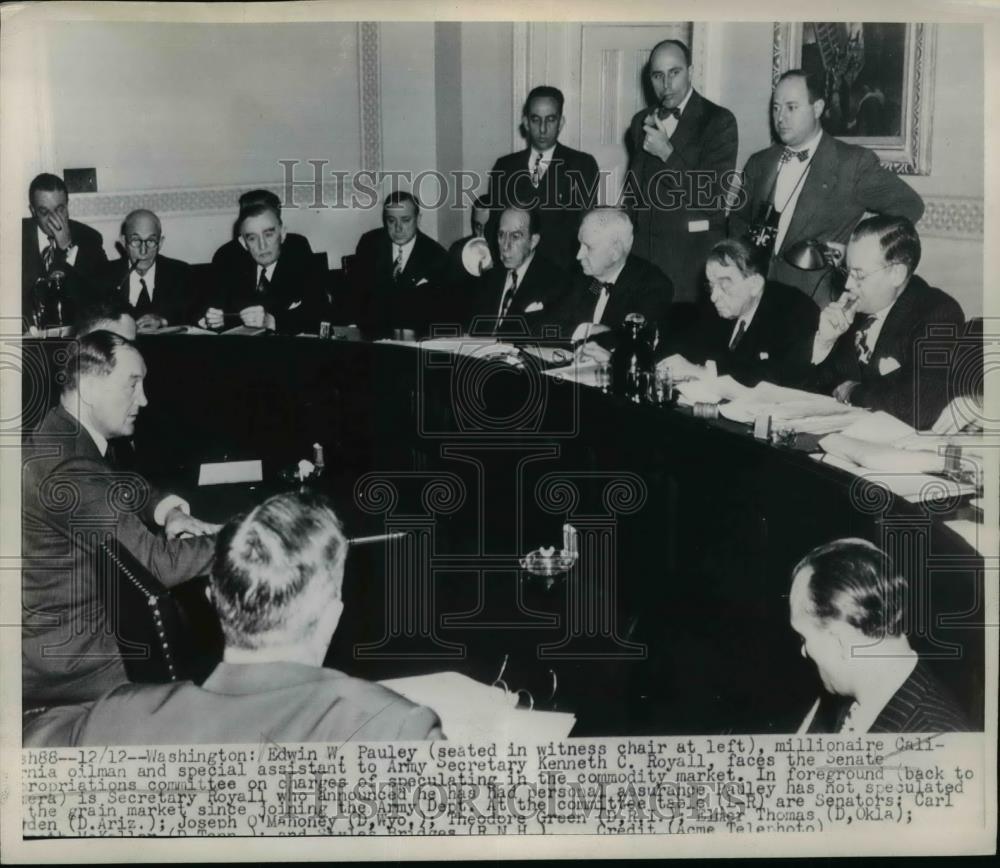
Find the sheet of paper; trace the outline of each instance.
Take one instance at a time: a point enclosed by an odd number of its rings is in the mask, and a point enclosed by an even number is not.
[[[842,431],[843,435],[874,443],[890,443],[900,438],[915,433],[913,428],[890,414],[880,411],[875,411],[864,416]]]
[[[582,385],[597,386],[597,374],[600,364],[594,361],[574,362],[568,365],[549,369],[542,372],[557,379],[564,380],[578,383]]]
[[[894,473],[868,470],[846,459],[830,454],[812,454],[812,458],[825,464],[839,468],[874,484],[882,486],[894,494],[912,503],[918,503],[951,498],[974,493],[976,489],[970,485],[955,482],[942,477],[918,473]]]
[[[258,460],[249,460],[245,461],[238,461],[202,464],[200,468],[198,486],[222,484],[262,481],[262,462]]]
[[[246,335],[253,336],[263,334],[267,331],[265,328],[259,328],[240,325],[222,332],[222,334],[229,335]]]
[[[944,525],[960,536],[982,556],[996,558],[1000,553],[1000,529],[969,520],[961,520],[945,521]]]

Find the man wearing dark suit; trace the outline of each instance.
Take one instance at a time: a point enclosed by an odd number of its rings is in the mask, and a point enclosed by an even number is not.
[[[522,121],[529,148],[498,158],[490,173],[489,201],[492,212],[486,238],[494,239],[501,212],[507,207],[539,211],[542,242],[538,252],[566,272],[573,269],[577,235],[582,216],[597,203],[599,178],[597,162],[591,155],[568,147],[557,141],[565,123],[563,93],[556,88],[542,85],[530,91],[524,107]]]
[[[888,412],[920,430],[932,426],[948,402],[948,367],[922,364],[921,349],[929,340],[938,345],[954,340],[961,335],[964,317],[960,306],[945,292],[931,287],[914,273],[921,256],[920,239],[911,221],[901,217],[871,217],[857,225],[847,247],[848,275],[844,294],[822,310],[813,345],[812,367],[807,376],[806,387],[832,395],[844,403]]]
[[[225,324],[225,314],[238,314],[243,326],[291,334],[316,331],[324,304],[324,289],[328,276],[315,257],[284,246],[286,232],[279,212],[266,202],[249,206],[241,212],[238,222],[241,243],[249,253],[249,257],[221,259],[217,256],[212,265],[212,285],[204,321],[209,328],[222,328]]]
[[[130,213],[122,224],[121,245],[128,255],[110,263],[102,270],[101,288],[120,297],[128,304],[140,330],[151,331],[170,325],[178,325],[192,322],[201,311],[196,311],[197,297],[189,264],[160,254],[165,239],[159,219],[152,211],[138,210]]]
[[[643,314],[649,324],[663,332],[673,295],[673,287],[670,280],[658,267],[632,254],[633,233],[631,220],[623,210],[603,206],[588,213],[580,226],[578,259],[583,272],[573,282],[559,307],[558,316],[564,335],[583,342],[582,355],[597,361],[606,361],[609,356],[608,348],[627,314],[634,312]]]
[[[94,699],[126,678],[116,641],[114,616],[104,610],[97,547],[103,540],[126,549],[167,588],[206,572],[212,556],[212,540],[206,536],[218,528],[190,517],[185,501],[156,491],[140,476],[120,469],[114,456],[118,439],[132,436],[137,414],[147,402],[143,390],[144,362],[133,344],[116,334],[99,330],[80,338],[66,365],[59,407],[52,408],[25,445],[22,480],[23,504],[22,547],[25,561],[22,576],[22,683],[25,702],[80,701]],[[179,534],[193,534],[194,538],[178,540]]]
[[[567,275],[537,252],[540,242],[538,213],[509,208],[501,215],[498,232],[500,267],[494,267],[476,280],[470,299],[469,329],[472,334],[523,334],[525,327],[531,335],[541,336],[545,326],[551,326],[558,332],[557,309],[567,286]]]
[[[94,703],[49,710],[24,728],[24,744],[35,746],[204,743],[317,742],[441,739],[438,715],[385,688],[321,666],[343,611],[342,584],[347,542],[329,504],[320,494],[277,494],[247,514],[233,519],[219,534],[208,593],[219,616],[225,640],[224,659],[200,687],[190,683],[121,686]]]
[[[802,638],[802,655],[815,663],[824,690],[801,725],[799,732],[856,734],[910,732],[938,733],[967,731],[971,728],[963,710],[913,649],[904,631],[904,614],[907,610],[908,582],[886,553],[864,539],[843,539],[815,548],[795,567],[789,599],[791,628]]]
[[[811,238],[841,249],[854,227],[866,212],[905,217],[915,224],[924,212],[922,198],[896,175],[881,167],[875,154],[867,149],[842,142],[822,131],[821,120],[825,106],[821,85],[799,69],[782,74],[772,99],[772,117],[780,143],[752,155],[745,165],[739,202],[730,216],[730,236],[752,235],[774,254],[769,277],[797,288],[814,299],[820,309],[837,294],[830,267],[816,271],[800,270],[786,261],[785,256],[795,244]]]
[[[46,322],[53,323],[57,318],[53,283],[61,284],[61,314],[64,325],[72,321],[77,307],[94,289],[99,270],[108,262],[100,233],[86,225],[70,219],[68,211],[68,191],[64,182],[56,175],[44,173],[34,178],[29,187],[29,202],[32,218],[22,219],[22,316],[30,318],[39,301],[46,305]],[[43,286],[47,277],[52,279]]]
[[[699,95],[691,86],[691,56],[687,45],[676,40],[665,40],[654,47],[649,60],[649,78],[659,106],[653,111],[645,109],[633,116],[628,133],[630,160],[623,196],[630,202],[635,228],[634,253],[658,266],[673,281],[677,302],[689,302],[698,299],[705,258],[711,246],[725,236],[725,207],[726,177],[735,173],[738,144],[738,126],[732,113]]]
[[[238,228],[239,219],[233,223],[232,238],[216,250],[212,259],[213,271],[227,273],[239,268],[240,263],[252,259],[248,250],[240,241]],[[240,214],[252,205],[267,204],[280,215],[282,206],[279,197],[268,189],[255,189],[240,195],[238,202]],[[286,232],[282,247],[292,257],[303,260],[313,253],[307,237],[296,233]]]
[[[408,192],[396,191],[386,197],[383,207],[383,228],[369,231],[358,241],[352,286],[358,321],[367,333],[380,337],[391,334],[394,328],[404,329],[423,335],[434,321],[455,321],[461,314],[453,309],[454,297],[445,291],[448,267],[448,255],[442,246],[419,230],[420,206],[415,197]]]
[[[762,380],[791,386],[799,384],[810,363],[812,339],[816,331],[819,313],[814,303],[797,290],[765,279],[768,263],[766,255],[757,247],[737,239],[723,239],[709,252],[705,270],[712,305],[703,305],[702,318],[668,350],[675,352],[659,363],[676,377],[700,378],[706,375],[705,363],[711,360],[718,375],[728,374],[751,388]]]

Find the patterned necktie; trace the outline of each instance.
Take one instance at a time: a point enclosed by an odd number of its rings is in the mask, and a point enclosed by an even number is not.
[[[55,245],[51,240],[50,243],[46,246],[42,252],[43,269],[47,273],[51,270],[55,257]]]
[[[737,327],[736,331],[733,335],[729,344],[729,350],[731,351],[735,350],[745,335],[747,325],[745,320],[741,319]]]
[[[140,290],[135,307],[135,312],[136,316],[141,316],[148,311],[152,305],[146,282],[143,276],[139,278]]]
[[[403,250],[402,246],[397,246],[397,255],[394,261],[392,275],[393,281],[398,280],[403,270]]]
[[[501,301],[497,325],[499,326],[506,316],[512,303],[513,298],[517,288],[518,280],[518,276],[516,270],[509,271],[510,279],[510,284],[505,291]]]
[[[541,152],[537,152],[535,160],[532,170],[531,181],[533,186],[537,187],[539,186],[541,174],[540,169],[540,165],[542,158]]]
[[[872,315],[867,315],[861,319],[857,332],[855,334],[855,344],[859,359],[862,364],[867,365],[870,360],[873,348],[869,346],[868,339],[868,330],[874,322],[876,318]]]
[[[266,269],[262,267],[256,289],[258,294],[265,294],[269,288],[270,283],[267,277]]]
[[[809,156],[809,149],[797,151],[787,147],[782,150],[779,160],[779,168],[789,162],[794,158],[798,159],[801,162],[805,162]]]

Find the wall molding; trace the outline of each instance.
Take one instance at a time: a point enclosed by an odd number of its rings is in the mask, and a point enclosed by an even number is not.
[[[358,27],[358,42],[360,109],[361,151],[361,169],[379,172],[382,168],[381,80],[380,71],[380,26],[378,22],[359,22]]]
[[[932,196],[924,197],[925,211],[917,226],[922,237],[929,237],[983,242],[984,233],[984,201],[983,197]]]

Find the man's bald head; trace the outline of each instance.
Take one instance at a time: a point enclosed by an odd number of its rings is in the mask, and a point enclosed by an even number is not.
[[[122,224],[121,241],[127,252],[130,263],[139,274],[145,274],[153,265],[163,241],[161,223],[156,214],[146,209],[137,209],[128,214]]]

